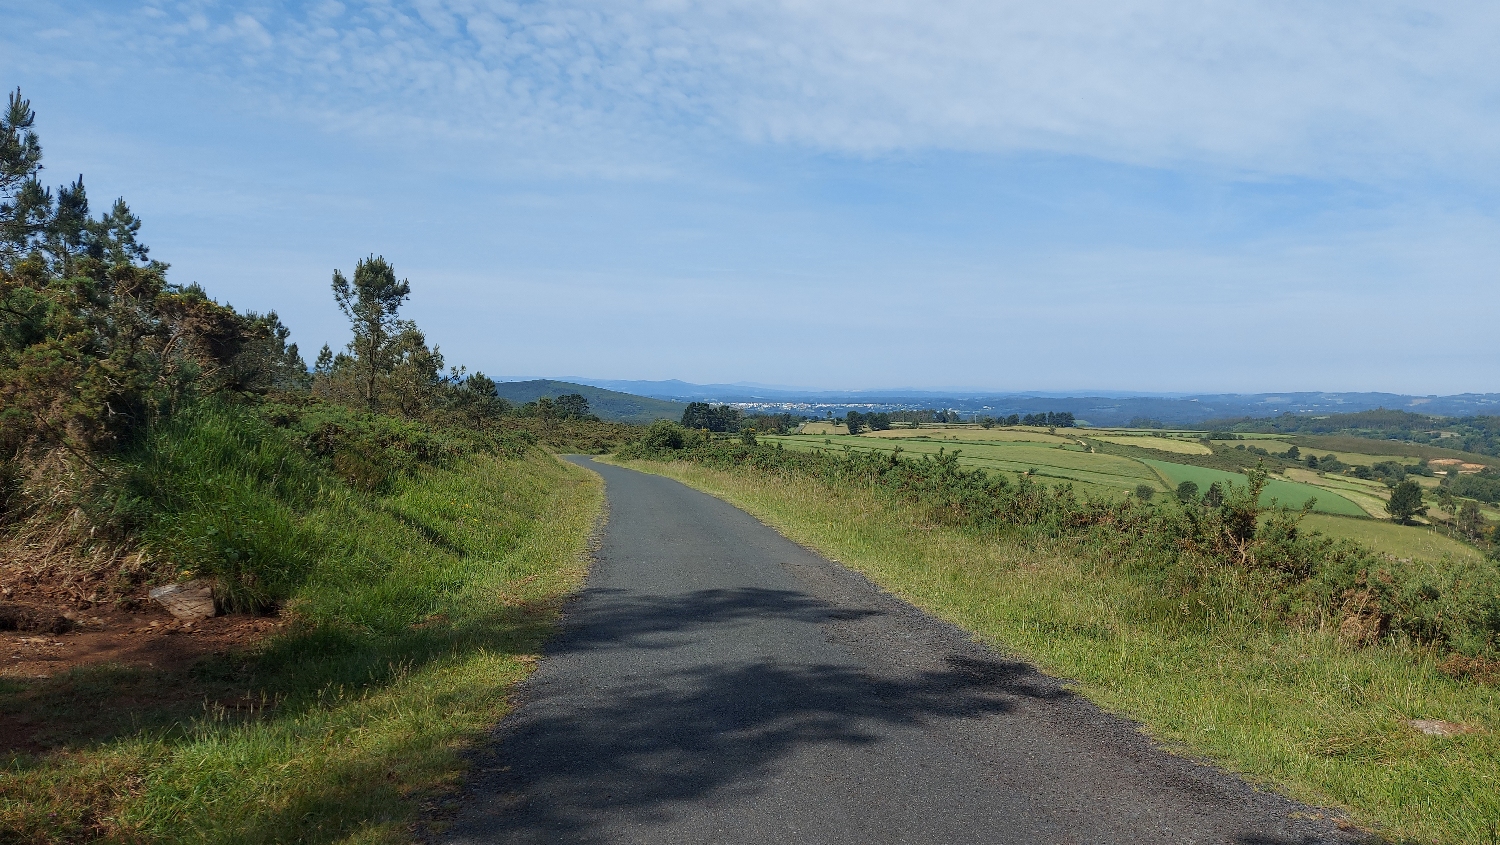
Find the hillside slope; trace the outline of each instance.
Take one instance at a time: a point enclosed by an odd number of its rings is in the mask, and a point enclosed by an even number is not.
[[[497,392],[503,398],[518,405],[544,397],[553,399],[561,395],[578,393],[588,400],[591,411],[603,420],[644,424],[660,419],[679,420],[686,405],[683,403],[656,399],[569,382],[547,379],[496,383]]]

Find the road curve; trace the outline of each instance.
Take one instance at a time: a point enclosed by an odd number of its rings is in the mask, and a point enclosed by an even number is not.
[[[963,632],[881,592],[865,579],[793,543],[747,514],[673,480],[578,459],[606,480],[610,519],[587,587],[566,613],[562,630],[475,767],[451,825],[433,840],[451,843],[1235,843],[1269,845],[1351,841],[1328,822],[1307,820],[1311,809],[1251,788],[1236,776],[1159,751],[1127,721],[1108,715],[1030,667],[974,643]]]

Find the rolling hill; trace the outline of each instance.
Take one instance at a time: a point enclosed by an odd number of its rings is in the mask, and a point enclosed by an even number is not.
[[[680,402],[657,399],[564,381],[539,379],[524,381],[497,383],[497,394],[503,398],[518,405],[545,397],[554,400],[557,396],[578,393],[588,400],[591,412],[605,420],[641,424],[646,424],[659,419],[679,420],[686,405]]]

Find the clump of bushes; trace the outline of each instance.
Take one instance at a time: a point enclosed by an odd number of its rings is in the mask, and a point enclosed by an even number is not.
[[[1351,541],[1331,539],[1300,525],[1308,509],[1264,508],[1259,499],[1269,474],[1261,467],[1248,471],[1246,485],[1213,485],[1204,496],[1184,485],[1175,496],[1152,498],[1141,493],[1119,499],[1079,498],[1069,484],[1043,485],[1026,473],[1016,478],[961,466],[956,451],[910,459],[898,453],[796,451],[683,429],[659,422],[618,453],[624,459],[684,459],[720,469],[746,468],[765,473],[813,478],[834,488],[869,489],[922,509],[931,522],[1021,536],[1058,538],[1159,573],[1163,580],[1188,591],[1220,572],[1239,572],[1261,595],[1265,609],[1283,619],[1335,625],[1352,646],[1395,637],[1470,656],[1500,655],[1500,572],[1489,562],[1430,564],[1389,559]]]

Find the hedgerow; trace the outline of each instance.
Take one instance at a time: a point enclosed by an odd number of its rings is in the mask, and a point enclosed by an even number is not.
[[[1268,473],[1260,466],[1248,472],[1246,485],[1231,485],[1218,496],[1144,499],[1079,496],[1070,484],[1045,484],[1024,473],[1017,476],[961,466],[958,451],[909,458],[900,453],[802,451],[658,423],[616,454],[623,459],[684,460],[724,470],[747,470],[772,476],[812,478],[833,489],[858,488],[917,507],[930,522],[1025,539],[1048,538],[1073,542],[1102,560],[1158,570],[1167,581],[1192,582],[1220,570],[1234,570],[1259,593],[1266,612],[1281,620],[1333,627],[1353,647],[1393,638],[1474,657],[1500,654],[1500,573],[1491,561],[1424,563],[1381,555],[1353,541],[1333,539],[1300,526],[1307,511],[1259,504]]]

